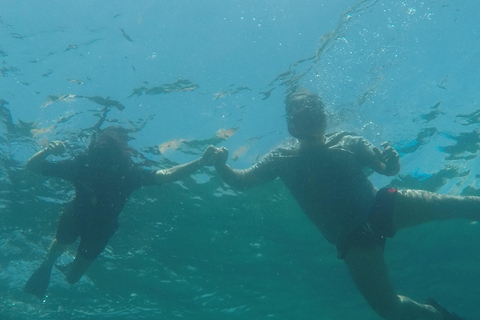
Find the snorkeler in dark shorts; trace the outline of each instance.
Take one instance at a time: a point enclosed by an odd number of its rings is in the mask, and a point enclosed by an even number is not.
[[[385,247],[386,239],[394,236],[395,232],[393,228],[393,211],[395,198],[397,194],[397,189],[393,188],[384,188],[377,192],[375,201],[370,213],[362,224],[349,234],[341,243],[337,244],[338,258],[342,259],[351,246],[363,247],[376,246]]]
[[[384,142],[382,152],[361,136],[346,132],[326,133],[326,114],[320,97],[304,89],[297,89],[289,93],[285,99],[288,130],[295,139],[290,139],[278,146],[250,168],[242,170],[234,169],[227,165],[228,150],[224,148],[217,149],[217,158],[215,167],[225,182],[237,188],[246,189],[280,178],[294,197],[303,211],[331,244],[337,246],[339,258],[343,259],[357,287],[372,309],[384,319],[399,320],[425,319],[438,320],[458,320],[463,318],[447,311],[437,303],[429,302],[423,305],[395,292],[384,259],[385,241],[399,230],[435,220],[460,219],[480,220],[480,197],[465,197],[439,194],[418,190],[376,189],[369,180],[365,170],[372,170],[385,176],[395,176],[400,170],[400,158],[396,150]]]
[[[132,192],[145,186],[167,183],[184,178],[206,165],[213,165],[213,155],[215,151],[214,147],[209,147],[201,158],[186,164],[163,170],[147,170],[134,163],[129,154],[134,151],[128,147],[128,135],[126,130],[119,127],[110,127],[100,131],[87,148],[86,152],[70,160],[56,161],[47,161],[46,157],[51,154],[60,155],[65,151],[64,143],[55,141],[28,160],[26,167],[35,172],[48,176],[61,178],[71,182],[75,190],[75,196],[71,202],[67,204],[59,220],[56,236],[44,261],[27,282],[24,291],[43,299],[49,283],[52,268],[57,258],[72,244],[80,237],[80,241],[75,258],[66,271],[66,278],[69,283],[77,283],[90,265],[103,251],[118,227],[118,217]]]
[[[118,226],[118,218],[113,216],[108,216],[103,214],[92,216],[82,211],[75,211],[71,206],[67,206],[60,217],[55,238],[61,244],[71,245],[79,238],[81,239],[77,250],[81,256],[88,260],[92,261],[98,257],[103,251],[107,245],[109,240],[116,233]]]

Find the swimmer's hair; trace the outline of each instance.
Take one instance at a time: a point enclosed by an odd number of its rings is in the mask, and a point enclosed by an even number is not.
[[[99,132],[98,139],[111,139],[115,140],[116,143],[126,145],[130,139],[128,130],[122,127],[118,126],[111,126],[104,129],[103,129]]]
[[[297,106],[301,104],[309,108],[316,109],[324,109],[324,103],[318,95],[311,92],[307,89],[303,88],[295,88],[287,94],[285,100],[285,104],[287,108]]]
[[[122,127],[118,126],[112,126],[100,130],[94,134],[90,143],[89,147],[90,149],[96,146],[100,146],[104,147],[107,146],[114,147],[120,151],[125,155],[129,155],[131,150],[127,143],[131,139],[128,134],[129,132],[128,130]]]

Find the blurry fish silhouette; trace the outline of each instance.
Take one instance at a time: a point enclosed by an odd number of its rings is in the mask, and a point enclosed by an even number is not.
[[[127,40],[131,42],[133,42],[132,38],[127,34],[125,32],[123,29],[121,29],[123,37]]]

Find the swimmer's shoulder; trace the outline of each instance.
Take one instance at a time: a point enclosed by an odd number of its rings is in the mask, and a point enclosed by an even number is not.
[[[339,131],[337,132],[327,133],[325,136],[325,144],[326,146],[331,148],[340,147],[347,144],[356,143],[359,139],[363,138],[359,135],[353,132],[345,131]]]
[[[300,144],[298,140],[294,138],[287,138],[276,145],[264,154],[258,158],[258,162],[269,162],[289,158],[298,155],[298,151],[300,146]]]

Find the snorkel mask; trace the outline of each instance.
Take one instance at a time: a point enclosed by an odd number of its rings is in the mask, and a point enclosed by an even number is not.
[[[312,93],[305,89],[300,89],[286,96],[285,100],[286,108],[286,116],[289,133],[295,138],[305,140],[309,140],[324,134],[326,129],[326,115],[323,104],[318,95]]]

